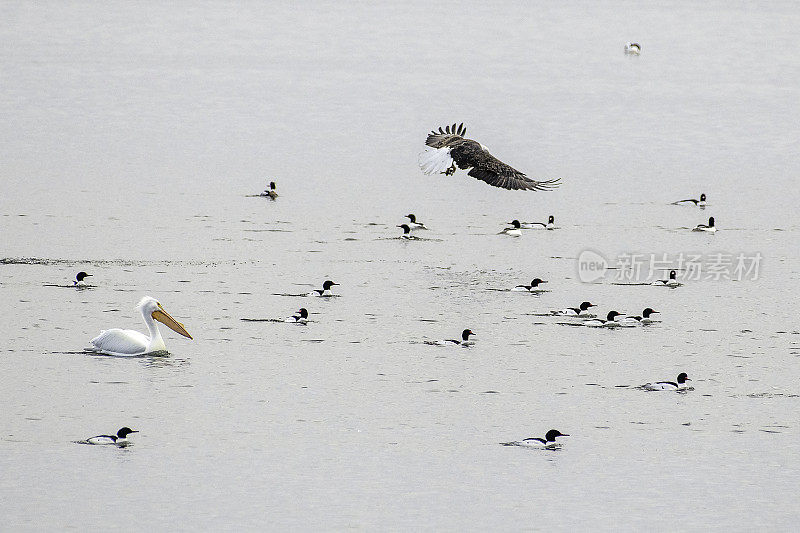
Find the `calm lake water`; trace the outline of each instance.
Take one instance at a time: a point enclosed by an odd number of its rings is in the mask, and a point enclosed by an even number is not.
[[[800,58],[795,43],[800,13],[792,3],[665,2],[469,3],[216,3],[33,3],[0,3],[0,72],[0,292],[3,312],[0,360],[0,516],[7,531],[107,528],[142,530],[737,530],[797,528],[800,463],[800,331],[797,320],[800,243],[797,142],[800,128]],[[458,121],[496,156],[535,178],[563,177],[563,186],[551,193],[500,191],[464,175],[424,177],[415,163],[429,129]],[[737,280],[686,278],[677,290],[635,283],[665,278],[671,263],[632,281],[613,268],[594,284],[580,281],[577,257],[589,249],[615,265],[630,254],[715,257],[762,257],[756,272]],[[153,296],[195,336],[192,342],[162,327],[170,356],[123,358],[90,355],[81,351],[102,328],[145,329],[135,305],[144,294]],[[657,308],[661,322],[646,327],[588,329],[548,313],[588,299],[600,313]],[[128,448],[84,446],[75,441],[127,425],[139,431]],[[532,450],[498,444],[544,434],[551,427],[568,434],[560,450]],[[520,239],[496,235],[510,219],[544,221],[552,213],[560,229],[526,231]],[[688,393],[645,392],[637,386],[684,372],[694,380]],[[396,238],[409,211],[430,227],[412,242]],[[434,346],[424,341],[456,337],[466,327],[478,333],[474,347]],[[550,291],[536,295],[504,290],[538,276]],[[332,299],[301,296],[327,279],[341,283]],[[265,320],[288,316],[302,306],[312,314],[306,327]],[[669,204],[702,193],[709,197],[707,209]],[[88,290],[68,287],[80,269],[93,274]],[[720,230],[714,235],[689,231],[713,215]],[[251,197],[276,180],[279,199]],[[641,56],[624,55],[625,41],[641,42]]]

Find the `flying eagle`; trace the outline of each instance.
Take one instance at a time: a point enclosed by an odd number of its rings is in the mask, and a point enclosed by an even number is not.
[[[558,186],[561,178],[544,181],[535,181],[491,155],[488,150],[476,141],[464,137],[466,130],[463,124],[447,126],[444,130],[440,127],[438,132],[432,131],[426,139],[427,148],[420,154],[419,163],[420,167],[427,176],[436,172],[448,175],[454,174],[457,167],[461,169],[470,169],[467,174],[492,186],[513,190],[549,190]]]

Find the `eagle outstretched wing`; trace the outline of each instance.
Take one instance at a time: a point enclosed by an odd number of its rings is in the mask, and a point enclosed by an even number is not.
[[[436,172],[451,174],[455,168],[450,165],[456,164],[460,169],[469,169],[469,175],[490,185],[511,190],[550,190],[559,186],[560,179],[537,181],[530,179],[523,173],[504,163],[492,155],[479,142],[463,137],[466,129],[463,124],[448,126],[443,130],[440,126],[439,132],[431,131],[426,140],[427,149],[420,155],[420,166],[427,175]]]
[[[437,149],[453,145],[464,139],[463,135],[467,132],[462,122],[458,127],[454,123],[452,126],[448,126],[443,130],[440,126],[438,134],[435,130],[431,131],[426,140],[426,145]]]

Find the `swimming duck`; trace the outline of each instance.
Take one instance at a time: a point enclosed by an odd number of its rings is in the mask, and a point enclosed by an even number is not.
[[[536,278],[532,280],[530,285],[519,285],[510,290],[512,291],[525,292],[539,292],[545,289],[537,289],[540,284],[546,283],[548,282],[539,278]]]
[[[669,390],[674,391],[679,390],[683,390],[687,388],[686,381],[692,381],[688,377],[686,373],[680,373],[677,377],[677,382],[665,381],[652,383],[648,383],[642,386],[644,389],[652,391]]]

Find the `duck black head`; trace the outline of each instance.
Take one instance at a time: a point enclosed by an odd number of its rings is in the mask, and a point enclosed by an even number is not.
[[[521,228],[521,224],[519,220],[515,219],[509,223],[512,227],[516,229],[520,229]]]
[[[649,318],[651,314],[658,313],[660,312],[653,310],[654,309],[648,307],[643,310],[642,315],[643,318]]]
[[[710,217],[708,222],[708,226],[712,228],[715,227],[715,221],[714,217]]]
[[[474,335],[476,334],[469,329],[465,329],[462,333],[462,340],[464,341],[468,341],[470,335]]]
[[[689,379],[687,373],[680,373],[677,378],[678,385],[679,384],[683,384],[687,381],[691,381],[690,377]]]
[[[706,200],[706,195],[705,193],[701,193],[700,197],[700,201],[703,202],[707,201]]]
[[[671,270],[669,274],[669,279],[672,280],[676,280],[676,272],[675,270]]]
[[[536,287],[540,284],[542,283],[546,283],[548,282],[539,278],[536,278],[531,281],[531,285],[532,287]]]
[[[409,219],[411,223],[415,223],[416,222],[416,218],[415,214],[411,213],[407,215],[404,217],[409,218]]]
[[[607,321],[613,321],[615,317],[620,316],[622,315],[618,312],[614,311],[610,311],[607,315]]]
[[[117,433],[117,437],[123,439],[127,437],[127,435],[132,433],[139,432],[126,427],[122,427],[124,428],[119,429]]]
[[[329,280],[326,280],[323,284],[323,289],[326,290],[330,290],[330,288],[334,285],[339,285],[339,284]]]
[[[76,280],[78,281],[82,281],[87,277],[92,275],[90,274],[85,273],[87,272],[80,271],[76,276]]]
[[[308,318],[308,312],[306,308],[300,308],[298,312],[300,317],[306,319]]]
[[[403,233],[405,234],[409,234],[410,232],[410,227],[406,224],[396,226],[403,229]]]
[[[568,434],[564,434],[557,430],[553,429],[552,429],[547,432],[545,436],[545,440],[548,442],[554,442],[556,437],[563,436],[569,436]]]
[[[548,219],[548,224],[554,224],[554,216],[552,215],[550,215]]]
[[[596,305],[591,303],[587,301],[581,303],[580,308],[582,311],[586,311],[589,307],[593,307]]]

